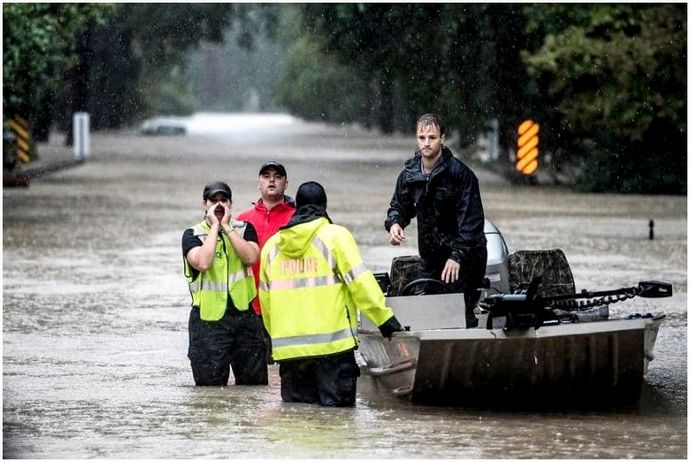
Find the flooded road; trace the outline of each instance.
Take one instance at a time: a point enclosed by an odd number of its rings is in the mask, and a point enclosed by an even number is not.
[[[277,366],[271,366],[269,387],[194,388],[186,353],[189,296],[182,273],[181,231],[201,218],[201,192],[206,181],[224,179],[232,186],[235,213],[247,208],[257,196],[256,179],[260,163],[274,159],[285,162],[293,195],[301,181],[316,180],[324,185],[329,196],[329,214],[335,222],[347,226],[358,240],[366,263],[375,271],[388,271],[392,256],[416,254],[416,232],[412,226],[405,247],[389,247],[382,224],[396,177],[413,148],[413,136],[382,138],[360,129],[303,123],[285,116],[195,118],[188,137],[147,137],[131,133],[94,134],[91,156],[84,165],[38,179],[27,189],[3,189],[3,453],[8,458],[687,458],[687,222],[685,197],[577,194],[555,188],[514,188],[489,171],[477,170],[486,214],[502,231],[510,250],[559,248],[566,252],[578,289],[600,290],[633,285],[644,279],[665,279],[675,285],[672,299],[638,299],[610,306],[612,318],[634,313],[666,313],[638,408],[600,412],[514,412],[421,406],[391,398],[363,377],[359,382],[357,406],[350,410],[281,403]],[[655,240],[648,240],[648,220],[655,221]],[[46,145],[45,152],[62,148]]]

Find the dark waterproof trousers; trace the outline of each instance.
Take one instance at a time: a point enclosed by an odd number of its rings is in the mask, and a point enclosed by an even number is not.
[[[459,279],[455,283],[449,284],[452,288],[452,293],[463,293],[464,297],[466,314],[466,323],[467,327],[477,327],[478,321],[474,313],[474,309],[479,301],[480,295],[478,288],[480,288],[485,275],[487,256],[487,251],[485,246],[477,246],[470,252],[468,257],[465,262],[461,263]],[[442,264],[430,262],[422,257],[418,272],[418,278],[428,278],[441,280],[441,274],[445,264],[445,260]]]
[[[355,406],[356,385],[360,372],[354,356],[354,350],[345,352],[324,357],[295,359],[280,362],[281,392],[282,400],[286,402],[298,402],[316,404],[324,406],[338,407]]]
[[[268,385],[267,354],[263,333],[263,326],[260,319],[251,308],[245,311],[239,311],[229,306],[223,317],[217,321],[201,321],[199,309],[193,306],[189,319],[189,346],[188,353],[195,382],[199,386],[224,386],[228,385],[230,366],[235,378],[235,385]]]

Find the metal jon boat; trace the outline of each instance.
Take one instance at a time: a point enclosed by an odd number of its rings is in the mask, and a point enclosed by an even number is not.
[[[531,251],[493,258],[490,246],[487,275],[498,275],[490,284],[495,294],[484,296],[476,310],[480,326],[466,329],[464,297],[461,293],[405,295],[400,280],[391,281],[387,273],[376,274],[387,295],[387,302],[407,331],[394,334],[391,340],[384,339],[373,324],[363,317],[359,331],[359,352],[364,362],[363,373],[394,396],[429,404],[500,405],[522,405],[539,403],[550,406],[590,404],[605,405],[635,403],[640,397],[644,376],[651,360],[658,331],[664,315],[637,315],[624,319],[608,319],[608,304],[635,297],[666,297],[672,294],[671,284],[660,281],[641,282],[638,286],[600,292],[575,292],[570,269],[561,251]],[[512,279],[531,278],[531,284],[505,283],[506,274]],[[410,257],[404,257],[408,279],[414,272]],[[484,231],[496,231],[498,240],[503,238],[489,222]],[[495,288],[502,285],[514,290],[501,293]],[[398,275],[400,269],[392,268],[390,273]],[[548,280],[554,272],[557,276]]]

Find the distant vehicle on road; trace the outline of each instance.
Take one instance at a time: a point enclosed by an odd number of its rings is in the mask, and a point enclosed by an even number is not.
[[[187,130],[185,122],[186,118],[170,117],[158,117],[156,118],[148,119],[144,121],[141,127],[141,133],[146,135],[182,136],[187,134]]]

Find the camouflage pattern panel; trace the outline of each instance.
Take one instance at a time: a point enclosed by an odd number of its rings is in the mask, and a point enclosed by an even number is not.
[[[563,251],[559,249],[550,249],[548,250],[524,250],[511,253],[508,258],[510,291],[514,292],[522,287],[526,287],[535,277],[542,276],[542,281],[538,293],[542,296],[551,296],[575,293],[575,282],[569,264]]]
[[[391,287],[388,296],[397,296],[404,287],[410,282],[417,279],[418,269],[421,258],[417,255],[413,255],[411,256],[401,256],[393,258],[390,271]]]

